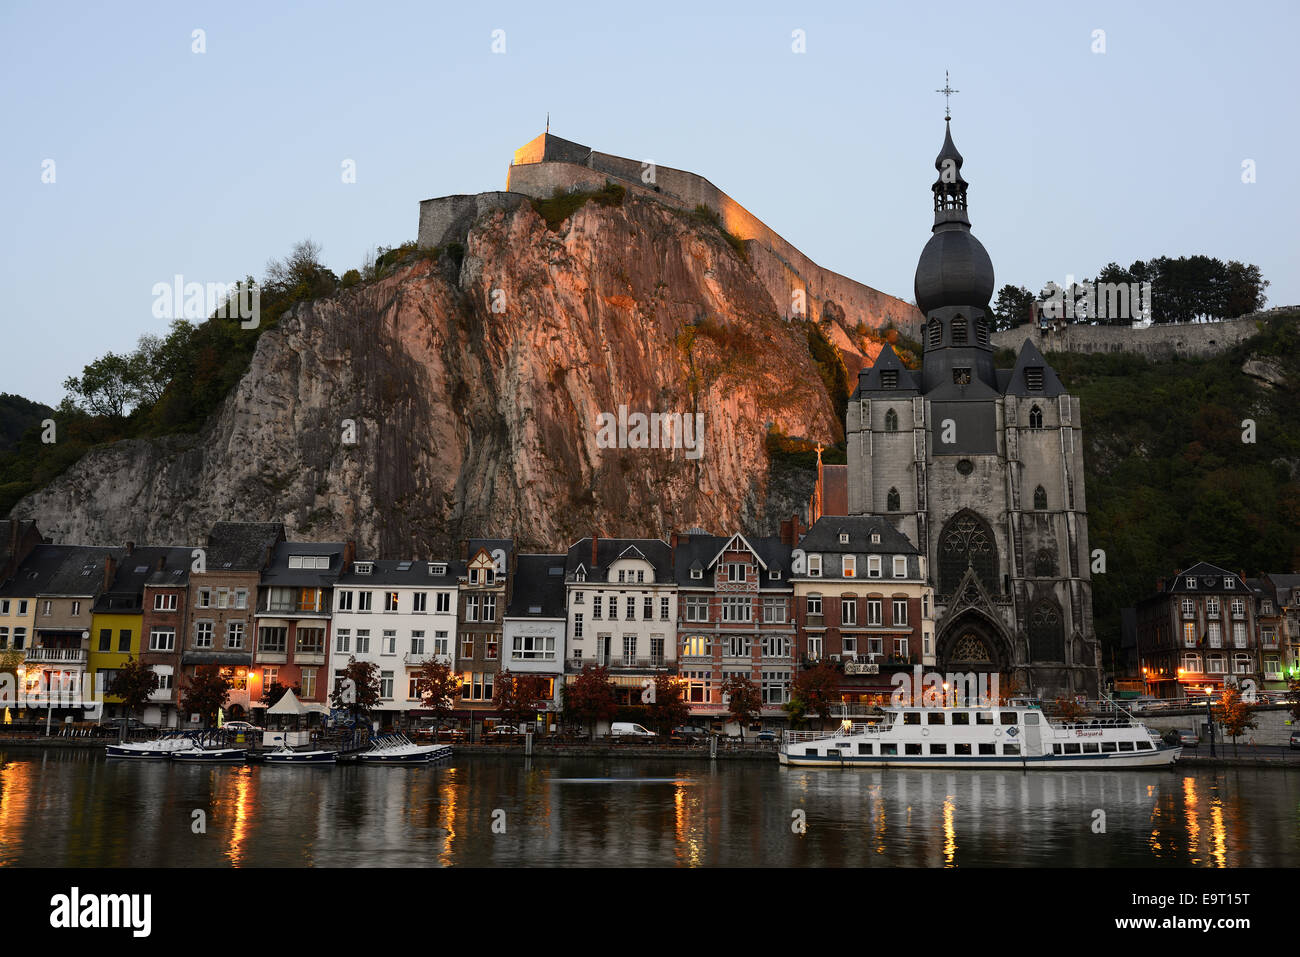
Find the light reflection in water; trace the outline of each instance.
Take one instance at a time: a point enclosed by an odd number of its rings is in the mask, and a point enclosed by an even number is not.
[[[955,829],[953,820],[954,816],[954,807],[952,795],[948,795],[945,800],[943,806],[944,850],[944,861],[945,867],[953,867],[957,848]]]

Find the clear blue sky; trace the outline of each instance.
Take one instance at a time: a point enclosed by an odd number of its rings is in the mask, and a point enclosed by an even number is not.
[[[955,141],[964,155],[974,229],[992,255],[999,286],[1094,275],[1107,261],[1200,253],[1257,263],[1270,281],[1269,304],[1300,303],[1295,48],[1300,18],[1294,3],[936,4],[733,3],[507,4],[377,3],[5,3],[0,10],[0,220],[4,223],[0,270],[5,302],[0,389],[55,404],[64,378],[106,351],[129,351],[140,334],[166,328],[151,312],[153,285],[182,273],[190,281],[226,281],[254,274],[305,236],[318,241],[336,273],[360,264],[367,248],[414,239],[421,198],[504,188],[511,152],[544,128],[594,148],[704,174],[822,265],[907,299],[930,224],[932,164],[943,137],[943,70],[952,74]],[[1244,159],[1256,161],[1257,183],[1240,181]],[[341,182],[341,163],[356,162],[357,183]],[[206,33],[206,53],[190,52],[195,28]],[[806,54],[791,52],[795,29],[806,31]],[[495,29],[505,30],[506,53],[491,52]],[[46,159],[55,160],[55,183],[40,181]],[[1097,29],[1105,30],[1106,53],[1091,52]]]

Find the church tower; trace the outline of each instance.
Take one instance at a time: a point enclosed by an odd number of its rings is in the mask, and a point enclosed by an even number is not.
[[[944,672],[999,673],[1001,689],[1043,696],[1098,694],[1101,657],[1093,629],[1079,399],[1069,395],[1032,342],[1024,342],[1014,369],[996,369],[990,337],[990,302],[995,286],[992,259],[971,230],[963,158],[953,142],[950,117],[946,116],[944,142],[935,163],[932,233],[921,254],[915,276],[916,303],[925,316],[922,368],[909,371],[888,344],[871,367],[862,369],[846,415],[850,514],[886,517],[927,556],[926,573],[934,594],[934,634],[924,636],[923,663]]]

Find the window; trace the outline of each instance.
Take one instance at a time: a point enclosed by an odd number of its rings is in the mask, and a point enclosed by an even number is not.
[[[692,622],[708,622],[708,599],[703,597],[689,597],[685,599],[684,607],[685,613],[685,621]]]
[[[892,512],[900,510],[900,496],[897,488],[890,487],[887,497],[887,510]]]
[[[119,631],[118,653],[129,653],[131,650],[131,639],[132,633],[130,629],[123,629]]]
[[[809,635],[807,641],[807,655],[810,660],[817,661],[822,658],[822,639],[821,635]]]
[[[574,628],[573,637],[579,639],[583,637],[583,613],[576,613],[574,617]]]
[[[999,723],[1004,726],[1015,725],[1017,724],[1017,713],[1010,711],[1004,711],[999,713]]]
[[[764,636],[761,641],[761,653],[763,658],[791,658],[791,639],[787,636]]]
[[[340,628],[336,630],[336,653],[340,653],[344,654],[349,653],[351,637],[351,629]]]
[[[751,641],[750,636],[730,635],[724,637],[724,655],[728,657],[740,657],[747,658],[751,657]]]
[[[592,616],[593,620],[598,620],[603,619],[602,596],[594,594],[592,602]]]
[[[1039,430],[1043,428],[1043,414],[1041,410],[1037,405],[1033,405],[1029,412],[1029,428],[1035,430]]]
[[[439,630],[435,632],[433,654],[440,656],[447,656],[450,654],[449,645],[449,635],[447,631],[443,630]]]
[[[846,625],[857,625],[857,601],[853,598],[844,598],[841,602],[841,624]]]
[[[241,649],[244,647],[245,625],[243,620],[227,622],[226,629],[225,644],[228,649]]]
[[[13,649],[18,650],[23,649],[25,645],[26,627],[14,627],[13,632]]]
[[[393,698],[393,671],[381,671],[380,676],[380,696],[384,699],[389,699]]]
[[[482,609],[483,613],[482,618],[483,622],[495,622],[496,618],[495,614],[497,599],[496,595],[483,595]]]
[[[362,591],[358,593],[358,611],[363,612],[370,612],[372,609],[372,601],[373,593],[368,591]]]
[[[928,334],[929,338],[928,345],[932,348],[936,348],[941,345],[942,337],[942,326],[938,319],[931,319],[928,326]]]
[[[234,607],[237,609],[246,609],[248,601],[248,591],[245,589],[237,589],[235,592],[235,602]]]
[[[843,562],[843,577],[850,578],[856,577],[856,556],[850,555],[844,555],[842,560]]]
[[[1220,599],[1216,596],[1211,596],[1206,598],[1206,612],[1208,617],[1219,617],[1221,613]]]
[[[230,594],[229,589],[221,588],[217,590],[217,607],[221,609],[229,608]]]
[[[908,623],[907,599],[893,599],[892,604],[892,624],[895,626],[906,626]]]
[[[893,642],[893,653],[899,660],[905,660],[909,657],[908,642],[908,638],[895,638]]]
[[[1239,648],[1246,647],[1247,642],[1246,628],[1244,622],[1234,622],[1233,627],[1234,645]]]
[[[52,602],[49,600],[45,600],[43,603],[43,610],[42,614],[45,616],[49,616],[52,611]]]
[[[898,578],[905,578],[907,575],[907,561],[906,556],[894,556],[893,561],[893,577]]]
[[[423,613],[427,612],[427,602],[428,594],[425,592],[415,592],[413,595],[413,613]]]
[[[1242,599],[1233,598],[1230,605],[1232,618],[1236,619],[1244,617],[1245,605]]]
[[[711,702],[711,671],[682,671],[681,676],[687,683],[684,696],[687,702],[698,704]]]
[[[1235,588],[1235,579],[1229,577],[1224,579],[1223,585],[1225,590],[1231,590]]]
[[[303,668],[301,671],[301,679],[300,684],[302,691],[302,698],[309,699],[316,697],[317,668]]]
[[[153,669],[158,676],[158,685],[156,690],[160,692],[165,691],[169,691],[173,689],[173,674],[170,669],[163,671],[159,666],[154,666]]]
[[[212,594],[210,589],[201,587],[198,591],[196,607],[201,608],[208,608],[212,607]]]
[[[1202,667],[1201,658],[1199,654],[1191,653],[1182,655],[1181,664],[1182,670],[1192,673],[1202,673]]]
[[[11,603],[9,599],[0,599],[0,615],[10,615],[10,605]]]
[[[1194,616],[1195,608],[1193,600],[1189,598],[1185,598],[1181,600],[1181,610],[1182,616],[1186,618]]]
[[[555,638],[550,636],[531,635],[513,636],[511,656],[513,660],[545,660],[550,661],[555,659]]]
[[[631,667],[635,665],[637,642],[637,635],[623,635],[623,663],[625,667]]]
[[[658,667],[664,665],[665,640],[663,636],[654,636],[652,635],[650,639],[650,662],[652,666]]]
[[[820,616],[822,613],[822,599],[820,595],[809,595],[807,599],[807,614],[810,616]]]
[[[761,688],[762,702],[764,706],[781,706],[790,700],[791,677],[789,672],[761,672]]]
[[[264,653],[284,654],[287,649],[287,627],[273,627],[265,626],[259,628],[258,651]]]
[[[177,608],[177,594],[164,594],[160,593],[155,596],[154,610],[159,611],[175,611]]]
[[[1190,589],[1196,589],[1196,579],[1194,576],[1190,576],[1185,579],[1185,586]]]
[[[842,639],[842,652],[845,660],[856,660],[858,644],[858,639],[856,635],[844,635]]]
[[[702,636],[691,636],[683,639],[682,646],[682,656],[699,657],[704,657],[709,655],[709,638]]]
[[[18,609],[17,614],[20,616],[24,616],[27,614],[28,602],[26,599],[20,599],[18,603]],[[172,596],[172,608],[175,609],[175,596]]]
[[[636,600],[634,596],[626,596],[626,621],[635,621],[635,612]]]
[[[419,672],[410,672],[408,675],[408,700],[418,700],[422,699],[419,686],[420,682],[420,676]]]
[[[617,596],[611,595],[609,598],[609,620],[614,621],[618,619],[618,601]]]
[[[670,621],[670,606],[669,597],[665,596],[660,598],[660,621]]]
[[[703,573],[701,568],[692,568],[690,571],[690,577],[695,580],[699,580],[703,578]]]
[[[653,597],[647,595],[643,600],[643,605],[642,616],[643,620],[649,621],[653,619],[654,615],[653,602]]]
[[[867,622],[868,626],[880,626],[883,624],[882,617],[882,611],[883,601],[880,599],[867,599],[867,606],[868,618]]]
[[[383,655],[396,655],[396,630],[384,630],[381,637],[380,652]]]
[[[370,642],[370,629],[358,629],[356,633],[356,650],[357,654],[368,654]]]
[[[465,620],[468,622],[477,622],[479,614],[479,596],[475,595],[468,595],[466,598],[465,611]]]
[[[821,555],[808,555],[808,572],[811,577],[820,577],[822,573]]]
[[[743,563],[728,563],[726,567],[727,569],[727,581],[733,583],[743,583],[747,580],[746,567]]]
[[[763,598],[763,623],[784,623],[786,620],[786,601],[782,598]]]
[[[112,641],[112,629],[100,629],[99,644],[98,650],[101,652],[107,652],[111,651]],[[4,631],[4,636],[7,642],[8,632],[7,627]]]
[[[441,613],[450,613],[451,596],[451,592],[438,592],[436,596],[436,612]]]
[[[384,592],[385,600],[385,612],[394,612],[398,610],[399,597],[397,592]]]
[[[169,652],[175,649],[175,629],[170,627],[156,627],[151,630],[150,643],[150,650],[156,652]]]
[[[878,555],[870,555],[868,558],[868,578],[878,578],[882,577],[882,558]]]
[[[723,597],[722,602],[722,621],[727,622],[748,622],[752,620],[752,603],[749,598]]]
[[[214,623],[211,621],[197,621],[195,627],[195,637],[194,646],[197,648],[211,648],[213,645],[213,639]]]
[[[474,651],[475,639],[473,635],[466,634],[461,636],[461,648],[460,657],[464,659],[470,659],[474,658]]]
[[[890,407],[887,411],[884,418],[886,432],[898,432],[898,416],[894,409]]]
[[[324,654],[325,648],[324,640],[325,632],[324,628],[298,628],[296,634],[296,653],[311,654]]]

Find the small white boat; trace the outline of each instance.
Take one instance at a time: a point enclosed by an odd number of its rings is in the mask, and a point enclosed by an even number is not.
[[[176,752],[194,747],[194,742],[187,736],[169,736],[146,742],[111,744],[106,747],[106,756],[110,758],[144,759],[149,760],[166,759]]]
[[[452,746],[444,744],[420,745],[410,741],[402,735],[393,735],[376,739],[370,750],[358,756],[359,762],[371,764],[400,764],[441,762],[450,759],[452,752]]]
[[[244,763],[247,759],[247,748],[213,748],[191,747],[186,749],[174,751],[170,756],[172,760],[199,763]]]
[[[1128,716],[1054,722],[1038,708],[1014,702],[1007,706],[963,707],[896,707],[883,709],[878,720],[844,723],[835,732],[786,732],[778,750],[780,764],[790,766],[976,769],[1103,769],[1159,767],[1174,763],[1182,748],[1167,746],[1142,724]]]
[[[282,765],[293,764],[327,765],[336,763],[338,755],[336,751],[321,750],[296,751],[287,747],[283,747],[277,750],[264,755],[263,760],[268,764]]]

